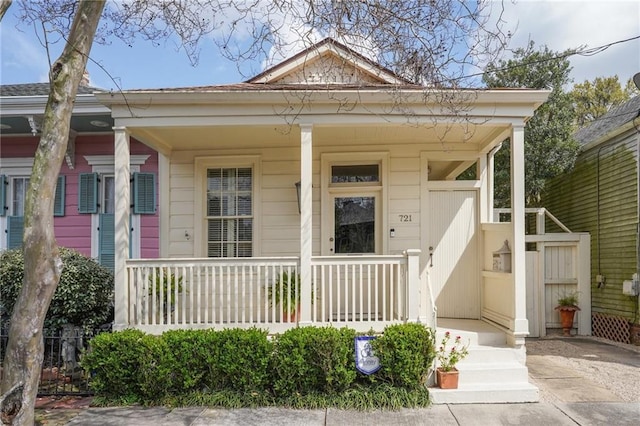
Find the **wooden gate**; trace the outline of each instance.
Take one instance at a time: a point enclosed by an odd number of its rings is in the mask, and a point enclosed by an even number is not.
[[[591,335],[591,287],[590,254],[590,235],[586,233],[576,233],[572,232],[544,208],[525,209],[525,214],[536,214],[536,233],[525,237],[527,245],[526,260],[526,287],[527,317],[529,324],[529,337],[542,337],[555,328],[561,331],[559,315],[555,308],[560,297],[578,292],[580,310],[577,314],[574,323],[578,335]],[[552,221],[565,232],[559,233],[545,233],[545,223],[547,219]],[[509,214],[509,209],[496,209],[494,212],[498,221],[501,214]]]
[[[527,251],[526,256],[527,266],[527,316],[529,323],[530,337],[544,337],[549,329],[561,329],[558,311],[555,310],[559,297],[578,292],[580,310],[577,314],[574,323],[574,328],[577,324],[577,335],[591,335],[590,258],[590,237],[588,233],[563,233],[557,234],[531,235],[526,237],[527,243],[535,243],[536,251]]]

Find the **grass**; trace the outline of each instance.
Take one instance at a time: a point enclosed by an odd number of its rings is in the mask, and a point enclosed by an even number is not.
[[[344,410],[368,411],[375,410],[398,410],[402,408],[418,408],[430,406],[429,394],[427,388],[409,389],[394,387],[385,383],[372,386],[366,386],[358,385],[343,392],[331,394],[314,393],[310,394],[292,394],[285,397],[277,398],[267,392],[257,392],[243,393],[231,391],[220,391],[210,392],[204,391],[192,392],[188,394],[168,397],[155,401],[135,401],[124,399],[95,398],[94,405],[99,406],[128,405],[139,403],[145,406],[185,407],[190,406],[199,406],[230,409],[268,407],[279,407],[295,409],[317,409],[334,408]]]

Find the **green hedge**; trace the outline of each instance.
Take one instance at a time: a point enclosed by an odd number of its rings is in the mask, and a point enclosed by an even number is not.
[[[61,247],[60,252],[63,268],[59,283],[56,289],[45,319],[45,328],[58,331],[64,324],[68,323],[91,330],[96,328],[108,322],[113,304],[113,288],[114,278],[110,270],[102,266],[92,259],[87,257],[72,249]],[[11,313],[16,302],[24,280],[24,258],[22,249],[0,251],[0,300],[9,315]]]
[[[374,348],[383,366],[376,374],[366,376],[356,371],[354,349],[355,331],[347,328],[317,327],[298,327],[270,338],[266,331],[258,329],[194,330],[171,330],[158,337],[134,330],[102,334],[92,340],[88,351],[82,356],[82,365],[92,376],[91,385],[98,397],[109,401],[174,404],[196,404],[235,407],[262,405],[282,405],[300,408],[316,408],[330,406],[342,408],[375,408],[428,405],[428,393],[424,384],[435,355],[433,332],[419,323],[389,326],[374,342]]]
[[[354,356],[354,345],[355,331],[346,328],[338,329],[327,327],[323,328],[311,327],[301,327],[292,329],[277,337],[272,358],[273,390],[276,395],[287,395],[293,393],[305,394],[314,392],[331,393],[342,391],[348,388],[355,379],[356,375]]]
[[[435,358],[435,334],[432,330],[417,323],[407,323],[409,324],[393,325],[386,328],[383,335],[373,341],[372,345],[376,354],[380,360],[382,367],[380,374],[384,379],[389,381],[392,385],[407,388],[415,388],[425,384],[428,371]]]

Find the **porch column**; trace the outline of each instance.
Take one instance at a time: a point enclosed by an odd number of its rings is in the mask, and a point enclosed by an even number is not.
[[[168,194],[160,192],[163,190],[170,188],[170,163],[169,156],[161,152],[158,152],[158,174],[159,210],[158,208],[160,232],[159,235],[159,258],[165,258],[170,257],[169,250],[169,237],[170,224],[169,220],[170,218],[169,211],[170,207],[168,202],[169,198]]]
[[[423,300],[423,296],[422,291],[426,291],[426,289],[421,289],[420,262],[421,249],[408,249],[405,253],[407,260],[407,293],[405,298],[407,305],[407,322],[420,322],[421,304]]]
[[[510,343],[514,346],[524,345],[524,337],[528,334],[528,321],[526,317],[526,269],[525,246],[525,201],[524,178],[525,174],[524,165],[524,124],[512,126],[511,141],[511,221],[513,230],[512,253],[512,274],[514,282],[514,294],[513,339]]]
[[[487,155],[487,203],[488,207],[487,216],[486,222],[499,222],[499,218],[495,217],[494,213],[495,183],[495,157],[496,153],[500,150],[502,145],[498,144],[497,146],[490,151]]]
[[[127,289],[126,262],[129,257],[130,201],[130,140],[128,130],[124,127],[114,127],[114,152],[115,196],[114,228],[115,234],[114,276],[115,308],[114,329],[122,329],[127,327],[129,303]]]
[[[300,171],[301,175],[300,202],[300,276],[301,306],[299,325],[307,325],[311,324],[312,303],[311,302],[312,295],[311,282],[312,230],[312,130],[313,126],[310,124],[301,125],[301,164]]]

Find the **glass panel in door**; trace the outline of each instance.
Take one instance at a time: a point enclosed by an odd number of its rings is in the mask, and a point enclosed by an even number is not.
[[[334,253],[339,254],[376,253],[376,196],[336,196],[334,199]]]

